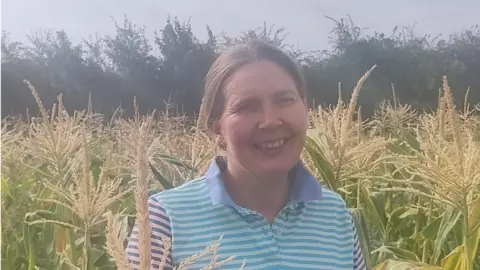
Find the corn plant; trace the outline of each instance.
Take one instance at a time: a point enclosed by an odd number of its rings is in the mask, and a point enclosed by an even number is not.
[[[423,246],[422,257],[410,259],[411,263],[438,265],[446,269],[474,269],[479,267],[477,254],[479,249],[480,239],[480,145],[475,139],[478,122],[474,120],[461,122],[453,101],[451,90],[445,76],[443,82],[443,91],[436,117],[426,117],[421,120],[418,132],[418,140],[404,145],[408,153],[400,154],[393,157],[391,162],[398,168],[394,171],[404,173],[408,178],[403,180],[387,179],[396,185],[383,191],[406,192],[416,195],[419,200],[428,202],[428,208],[423,211],[428,218],[424,228],[419,236]]]
[[[146,198],[154,193],[177,186],[204,173],[211,159],[217,152],[202,127],[205,120],[202,106],[197,123],[183,116],[172,116],[169,111],[140,116],[137,103],[133,119],[122,117],[119,110],[109,121],[94,113],[90,104],[86,111],[67,114],[60,97],[49,111],[44,107],[34,88],[27,83],[40,109],[39,117],[24,120],[10,117],[2,120],[2,251],[1,266],[6,269],[130,269],[125,254],[126,239],[136,221],[142,229],[142,243],[148,243],[150,225],[148,220]],[[431,112],[417,112],[399,102],[393,93],[393,102],[387,101],[377,109],[372,119],[362,119],[361,108],[357,108],[356,101],[372,68],[359,80],[347,105],[343,103],[340,88],[338,105],[329,108],[318,107],[310,111],[311,127],[302,157],[309,169],[325,186],[341,195],[347,203],[357,228],[368,269],[480,269],[480,117],[480,105],[470,106],[466,95],[462,110],[456,110],[446,77],[439,95],[438,108]],[[211,256],[212,260],[204,269],[218,268],[232,260],[215,261],[219,240],[174,267],[185,270],[200,257]],[[149,269],[149,244],[141,244],[142,269]],[[172,239],[164,239],[167,257]]]
[[[353,218],[357,227],[368,267],[378,269],[409,269],[414,266],[420,269],[474,269],[479,266],[478,210],[480,185],[479,176],[480,152],[478,138],[479,121],[474,110],[465,105],[463,113],[456,112],[451,96],[451,91],[445,78],[437,112],[419,115],[394,99],[393,105],[382,105],[376,113],[373,120],[363,122],[357,111],[357,121],[351,119],[354,114],[352,105],[364,80],[369,75],[368,71],[354,90],[348,107],[343,109],[340,92],[337,107],[324,109],[320,108],[312,114],[314,128],[307,139],[305,158],[310,169],[323,181],[326,186],[342,195],[350,207]]]

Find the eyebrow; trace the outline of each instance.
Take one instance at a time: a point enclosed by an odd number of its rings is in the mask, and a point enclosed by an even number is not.
[[[242,98],[241,99],[236,101],[232,103],[232,105],[237,106],[250,102],[257,100],[255,99],[257,98],[253,96],[250,96]],[[290,94],[294,94],[298,92],[297,91],[292,89],[284,89],[274,94],[273,97],[276,98]]]
[[[286,90],[281,90],[281,91],[274,94],[274,98],[275,97],[283,96],[289,94],[293,94],[297,93],[297,91],[292,89],[284,89]]]
[[[255,97],[251,96],[247,96],[249,97],[243,97],[233,101],[231,104],[234,107],[241,106],[250,102],[251,102],[255,101]]]

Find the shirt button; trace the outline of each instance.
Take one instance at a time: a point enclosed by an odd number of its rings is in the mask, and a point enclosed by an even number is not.
[[[282,235],[283,233],[284,232],[280,229],[278,229],[277,232],[278,235]]]

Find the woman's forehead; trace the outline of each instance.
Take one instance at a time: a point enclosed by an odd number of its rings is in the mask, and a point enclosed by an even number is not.
[[[234,73],[230,79],[226,82],[224,90],[226,96],[245,96],[268,95],[276,95],[285,94],[289,92],[296,92],[296,86],[291,76],[280,67],[279,67],[274,64],[264,64],[260,62],[246,66]]]

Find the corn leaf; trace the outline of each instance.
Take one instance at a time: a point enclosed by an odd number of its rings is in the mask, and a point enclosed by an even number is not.
[[[168,181],[167,180],[162,174],[155,169],[153,165],[149,162],[149,165],[151,170],[154,175],[156,180],[162,185],[165,190],[166,190],[170,189],[174,187],[173,184],[172,184]]]
[[[374,202],[379,200],[379,197],[371,194],[369,190],[365,186],[361,186],[360,189],[362,202],[365,204],[365,208],[367,213],[370,217],[369,221],[370,220],[380,233],[382,235],[382,239],[385,240],[386,238],[386,220],[384,211],[385,211],[384,204],[381,208],[382,203]]]
[[[438,231],[443,217],[443,215],[434,219],[421,231],[421,235],[427,239],[433,241],[434,241],[437,235],[438,235]]]
[[[89,252],[89,260],[91,260],[93,264],[96,264],[101,257],[105,254],[105,251],[94,247],[90,247]]]
[[[37,231],[35,227],[28,224],[29,221],[33,220],[35,214],[31,213],[27,213],[25,217],[23,226],[24,234],[24,240],[26,251],[26,252],[28,259],[28,270],[34,270],[36,266],[38,256],[37,252],[39,251],[39,248],[36,241]]]
[[[412,151],[411,150],[406,144],[403,140],[398,139],[398,140],[395,141],[387,144],[387,148],[390,152],[401,155],[412,155]]]
[[[55,229],[56,229],[54,224],[44,224],[43,227],[42,234],[43,238],[42,241],[44,246],[43,248],[46,253],[47,254],[51,255],[54,251],[54,244],[58,241],[55,241]]]
[[[25,269],[25,268],[28,264],[28,262],[26,258],[25,259],[25,254],[21,252],[22,248],[21,244],[14,243],[10,243],[6,249],[6,254],[7,255],[3,256],[2,255],[1,264],[2,269]],[[2,253],[5,252],[5,250],[2,250]]]
[[[402,206],[395,208],[390,214],[390,216],[387,223],[386,228],[387,235],[391,235],[391,233],[393,233],[397,231],[400,231],[405,228],[408,224],[408,220],[406,219],[407,217],[412,215],[416,215],[418,211],[415,209],[408,206]]]
[[[430,262],[437,263],[442,250],[443,245],[448,235],[454,227],[462,214],[460,210],[456,209],[452,206],[448,205],[445,210],[436,236],[434,242],[434,251]]]
[[[473,231],[467,239],[465,246],[466,256],[468,257],[468,261],[471,262],[475,259],[475,254],[476,256],[480,243],[480,227],[479,227],[474,231]]]
[[[34,215],[34,217],[51,221],[56,221],[60,223],[69,224],[71,222],[64,216],[66,215],[60,215],[57,213],[53,211],[47,210],[39,210],[37,211],[29,213],[32,214],[32,218]],[[59,225],[62,226],[61,224]]]
[[[462,254],[463,246],[458,246],[458,247],[454,249],[451,253],[444,258],[442,260],[441,264],[444,269],[453,270],[463,270],[467,269],[462,267]]]
[[[399,259],[405,260],[413,262],[420,262],[420,259],[412,252],[407,250],[392,246],[383,245],[383,246],[371,252],[374,253],[381,252],[391,254],[398,258]]]
[[[444,268],[433,266],[428,265],[420,263],[416,263],[404,261],[390,259],[383,262],[372,269],[373,270],[413,270],[411,269],[420,270],[445,270]]]
[[[415,136],[414,137],[412,133],[405,129],[402,129],[401,133],[403,138],[408,145],[413,149],[417,151],[420,151],[420,144],[416,137]]]
[[[179,159],[169,155],[163,154],[158,155],[163,159],[161,160],[171,164],[181,167],[191,170],[193,170],[195,169],[186,163],[180,160]]]
[[[315,166],[315,168],[320,174],[322,180],[326,183],[329,188],[335,192],[338,192],[340,185],[335,177],[335,175],[332,167],[329,163],[322,151],[313,138],[307,137],[305,148],[307,152],[310,156]]]
[[[69,247],[68,251],[69,259],[73,262],[77,262],[78,260],[81,256],[81,249],[75,242],[75,233],[73,229],[67,229],[67,234],[66,232],[67,240],[68,244],[69,242]]]
[[[470,206],[470,211],[468,221],[469,221],[468,228],[469,226],[469,231],[473,231],[474,230],[480,226],[480,197],[478,197],[472,204],[471,208]]]

